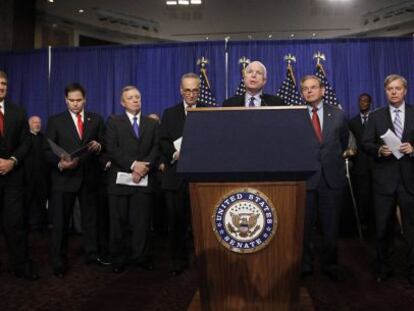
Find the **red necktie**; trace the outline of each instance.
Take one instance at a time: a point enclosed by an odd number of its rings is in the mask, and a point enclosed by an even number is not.
[[[4,132],[4,115],[2,111],[0,109],[0,135],[3,136]]]
[[[319,118],[317,112],[318,109],[314,108],[312,110],[312,122],[317,138],[320,143],[322,142],[322,135],[320,123]]]
[[[80,139],[82,140],[83,136],[83,125],[81,113],[78,113],[77,116],[77,125]]]

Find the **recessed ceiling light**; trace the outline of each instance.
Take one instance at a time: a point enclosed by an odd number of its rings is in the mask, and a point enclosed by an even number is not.
[[[48,0],[49,3],[54,3],[54,0]]]
[[[181,5],[189,5],[189,3],[190,5],[189,0],[178,0],[178,4]]]
[[[295,34],[292,33],[291,35],[290,33],[290,37],[293,38],[295,37]]]
[[[209,40],[209,39],[208,35],[206,38],[205,36],[205,40]]]
[[[167,2],[166,0],[166,5],[172,6],[173,5],[177,5],[177,1],[168,0]]]
[[[80,13],[84,13],[84,10],[83,9],[79,9],[78,12]]]
[[[268,37],[269,39],[272,38],[272,34],[269,34]]]
[[[202,0],[191,0],[191,4],[198,5],[202,4]]]
[[[312,37],[316,37],[318,35],[316,33],[312,33]]]

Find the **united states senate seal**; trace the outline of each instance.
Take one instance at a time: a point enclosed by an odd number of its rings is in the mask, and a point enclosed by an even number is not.
[[[213,230],[219,242],[231,251],[241,253],[252,253],[264,248],[271,240],[275,234],[277,227],[277,217],[276,210],[271,202],[264,194],[257,190],[252,188],[244,188],[228,193],[217,203],[212,216],[212,222]]]

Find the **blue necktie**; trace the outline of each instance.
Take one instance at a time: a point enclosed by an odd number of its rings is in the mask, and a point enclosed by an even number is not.
[[[138,138],[139,136],[139,127],[137,121],[137,117],[135,116],[134,115],[133,120],[132,126],[136,137]]]
[[[253,95],[251,98],[250,96],[249,103],[249,107],[255,107],[255,98]]]

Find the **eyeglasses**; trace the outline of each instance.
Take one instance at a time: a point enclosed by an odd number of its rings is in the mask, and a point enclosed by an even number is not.
[[[314,91],[318,89],[320,89],[320,87],[318,86],[312,86],[310,87],[305,87],[301,88],[302,92]]]
[[[188,89],[184,89],[183,92],[185,95],[189,95],[193,94],[194,95],[198,94],[200,90],[198,89],[191,89],[193,90]]]

